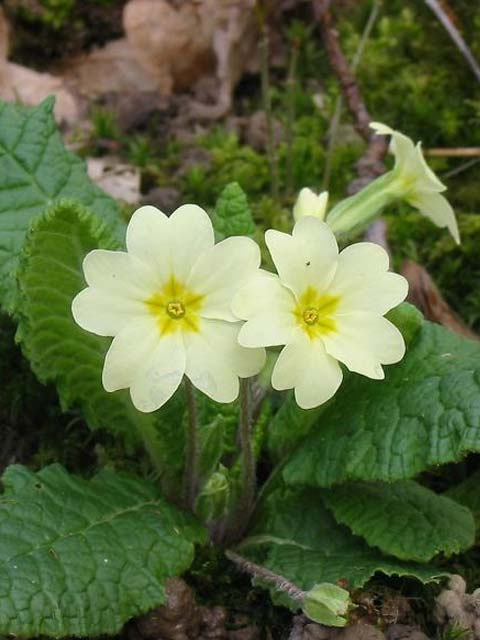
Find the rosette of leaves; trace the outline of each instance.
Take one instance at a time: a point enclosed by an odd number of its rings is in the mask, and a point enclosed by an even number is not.
[[[51,116],[51,101],[34,109],[0,104],[0,248],[1,302],[18,323],[17,338],[38,379],[55,384],[63,407],[76,407],[92,429],[109,429],[135,447],[144,447],[157,462],[156,483],[103,471],[90,480],[74,477],[56,465],[34,473],[22,467],[11,467],[4,473],[0,512],[0,633],[23,636],[91,636],[116,632],[128,619],[164,602],[165,579],[183,573],[192,562],[195,544],[207,541],[200,519],[229,518],[241,491],[239,464],[235,456],[236,407],[217,408],[208,401],[200,406],[202,437],[201,467],[203,492],[196,519],[175,506],[184,463],[184,401],[178,397],[154,416],[136,413],[125,393],[107,394],[101,386],[101,369],[108,340],[85,333],[74,324],[70,311],[71,300],[83,286],[81,263],[86,253],[96,247],[120,248],[124,226],[114,202],[88,181],[83,163],[65,150]],[[361,586],[377,572],[413,576],[423,581],[437,580],[445,572],[436,565],[437,555],[448,556],[470,548],[475,536],[474,520],[463,491],[440,495],[418,479],[421,473],[480,451],[480,345],[425,321],[407,304],[391,315],[409,343],[405,360],[387,369],[386,381],[374,381],[348,374],[338,394],[318,410],[302,411],[289,395],[269,398],[256,433],[255,451],[267,460],[272,473],[237,551],[309,592],[317,586],[342,580],[351,587]],[[219,237],[257,232],[243,191],[233,183],[221,195],[212,217]],[[264,417],[274,414],[266,429]]]

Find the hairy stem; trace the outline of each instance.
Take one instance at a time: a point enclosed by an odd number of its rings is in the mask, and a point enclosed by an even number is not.
[[[188,411],[188,425],[186,441],[185,474],[184,498],[186,507],[194,511],[198,489],[199,477],[199,457],[200,451],[199,447],[198,418],[198,411],[195,393],[193,386],[189,379],[185,375],[184,382]]]
[[[243,532],[248,522],[253,507],[256,485],[256,465],[253,447],[251,430],[252,422],[250,390],[250,384],[248,379],[242,379],[240,382],[240,413],[239,436],[243,474],[243,489],[238,508],[237,519],[237,532]]]
[[[306,593],[297,586],[282,576],[278,575],[264,567],[258,565],[252,562],[230,550],[225,551],[226,557],[234,563],[241,570],[253,576],[272,583],[276,586],[276,588],[288,594],[293,600],[304,600]]]

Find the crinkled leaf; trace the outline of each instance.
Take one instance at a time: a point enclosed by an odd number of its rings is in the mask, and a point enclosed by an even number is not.
[[[217,235],[220,240],[229,236],[238,235],[254,236],[256,229],[246,195],[238,183],[232,182],[227,185],[218,198],[212,220]]]
[[[290,452],[304,439],[306,435],[317,422],[323,423],[322,413],[335,401],[335,397],[327,403],[313,410],[304,410],[299,408],[291,392],[270,423],[268,433],[268,445],[269,451],[274,460],[278,461]],[[412,304],[402,303],[388,314],[389,320],[399,328],[408,345],[412,342],[423,324],[423,316]],[[344,386],[349,384],[350,373],[344,372]]]
[[[283,471],[287,483],[326,487],[350,480],[376,480],[393,481],[409,478],[433,466],[461,460],[470,451],[480,451],[480,344],[459,336],[440,326],[425,322],[408,350],[407,355],[401,363],[387,368],[385,381],[373,381],[358,375],[350,376],[320,417],[298,449],[293,454]]]
[[[138,443],[138,434],[142,435],[157,459],[165,461],[161,471],[176,470],[176,462],[181,466],[183,452],[173,451],[173,442],[178,441],[182,428],[181,422],[183,399],[179,397],[154,414],[142,414],[135,409],[126,390],[108,394],[103,388],[101,379],[104,357],[111,340],[83,331],[74,321],[70,310],[73,297],[85,286],[81,264],[86,253],[95,248],[113,248],[118,245],[107,229],[91,214],[77,205],[65,201],[56,205],[37,220],[26,242],[19,277],[19,293],[16,311],[19,323],[17,337],[34,371],[41,381],[56,384],[63,407],[78,405],[91,428],[102,428],[121,434],[131,443]]]
[[[66,150],[59,133],[52,113],[54,102],[52,97],[33,109],[0,101],[0,304],[11,306],[15,293],[15,282],[14,277],[25,236],[33,219],[59,198],[72,198],[90,208],[102,219],[110,224],[117,236],[121,235],[123,227],[116,203],[90,181],[86,173],[84,162]]]
[[[342,485],[329,490],[325,490],[322,494],[327,507],[331,509],[337,521],[348,526],[354,533],[363,537],[369,544],[401,559],[427,562],[440,552],[449,555],[463,551],[474,544],[475,526],[471,512],[450,498],[439,495],[413,481],[401,481],[392,484],[359,482]]]
[[[126,621],[165,601],[165,579],[183,573],[192,563],[195,542],[204,542],[205,532],[194,519],[170,506],[150,483],[104,471],[89,481],[69,475],[60,465],[54,465],[36,473],[19,466],[10,467],[2,478],[7,490],[0,500],[0,633],[24,637],[43,635],[53,637],[71,636],[90,637],[118,632]]]
[[[309,590],[321,582],[335,583],[342,578],[353,588],[361,586],[378,571],[390,575],[409,575],[425,582],[436,580],[442,574],[436,568],[414,563],[403,562],[369,547],[361,538],[354,535],[345,526],[338,524],[322,502],[321,494],[317,489],[279,489],[268,496],[260,506],[257,522],[240,548],[241,553],[250,555],[278,574],[282,575],[304,590]]]

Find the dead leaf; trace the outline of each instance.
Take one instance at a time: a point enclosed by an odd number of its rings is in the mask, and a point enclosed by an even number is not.
[[[471,339],[480,340],[479,336],[471,330],[451,308],[445,300],[425,268],[410,259],[403,263],[402,273],[409,283],[409,291],[408,300],[420,309],[428,320],[441,324],[459,334]]]
[[[130,204],[135,204],[139,202],[140,198],[140,173],[138,169],[130,165],[124,163],[114,156],[109,157],[93,158],[87,158],[87,169],[89,177],[100,187],[106,192],[114,198]]]

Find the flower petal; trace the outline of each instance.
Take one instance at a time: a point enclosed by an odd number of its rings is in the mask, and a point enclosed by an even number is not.
[[[272,374],[272,384],[275,389],[280,390],[295,388],[295,397],[298,405],[305,410],[321,405],[333,396],[341,384],[343,377],[341,368],[336,360],[327,354],[321,340],[311,340],[302,335],[293,343],[286,346],[279,355]]]
[[[176,278],[183,282],[186,282],[193,266],[202,252],[214,246],[214,233],[211,221],[207,213],[199,206],[192,204],[185,204],[175,210],[169,219],[171,260],[173,272]]]
[[[294,340],[300,330],[293,313],[279,311],[273,309],[259,313],[246,322],[242,327],[239,334],[239,343],[245,347],[264,347],[288,344]]]
[[[285,313],[291,312],[295,308],[296,304],[295,298],[292,292],[281,284],[280,280],[277,275],[263,270],[259,269],[241,289],[237,293],[232,302],[232,311],[239,318],[247,320],[260,313],[273,310]]]
[[[299,296],[303,293],[308,286],[314,286],[317,290],[321,290],[327,286],[334,275],[338,250],[337,242],[333,233],[327,224],[311,216],[302,218],[295,224],[292,236],[273,230],[268,230],[265,235],[266,242],[278,272],[281,282]]]
[[[348,369],[374,379],[384,379],[382,364],[392,364],[401,360],[405,352],[405,345],[402,334],[394,325],[384,318],[374,313],[360,311],[335,317],[336,330],[322,336],[327,353],[345,364]]]
[[[393,129],[387,125],[377,122],[371,122],[370,126],[378,135],[391,135],[391,150],[395,157],[395,167],[408,165],[412,157],[415,153],[415,146],[413,142],[410,138],[398,131]]]
[[[417,208],[437,226],[441,228],[447,228],[458,245],[460,242],[460,236],[457,222],[454,211],[445,197],[438,193],[432,192],[421,192],[409,199],[409,203],[413,206]]]
[[[140,412],[152,412],[164,405],[171,397],[179,386],[185,371],[185,349],[180,331],[161,337],[154,350],[137,373],[130,387],[130,394],[134,405]]]
[[[74,299],[72,303],[72,314],[77,324],[84,329],[101,336],[114,336],[132,321],[147,315],[147,309],[143,302],[129,298],[109,294],[100,289],[89,287],[80,292]]]
[[[336,272],[329,289],[329,294],[339,297],[339,301],[336,314],[348,313],[354,311],[369,311],[384,314],[404,300],[408,292],[408,281],[398,274],[388,272],[389,260],[387,252],[377,244],[365,242],[348,246],[340,253]]]
[[[197,294],[206,295],[200,313],[201,317],[224,320],[230,322],[237,322],[238,318],[231,312],[232,300],[238,289],[254,275],[258,269],[261,259],[259,246],[248,237],[229,237],[202,254],[195,264],[190,275],[187,286]]]
[[[160,282],[165,282],[171,274],[170,247],[170,227],[168,217],[156,207],[146,205],[136,210],[133,214],[128,225],[126,237],[127,252],[150,265],[158,276]]]
[[[259,372],[265,362],[265,353],[263,349],[245,349],[238,344],[237,339],[240,323],[234,324],[216,320],[202,319],[199,332],[184,334],[187,354],[186,374],[194,386],[217,402],[228,403],[236,399],[239,391],[238,377],[249,377]]]
[[[159,284],[159,279],[153,270],[146,264],[134,256],[122,251],[94,250],[87,254],[83,262],[83,270],[87,284],[108,294],[135,300],[145,300],[156,290]]]
[[[115,336],[106,355],[103,369],[102,382],[105,389],[110,392],[130,387],[142,366],[154,351],[160,339],[160,335],[154,319],[150,315],[143,318],[137,319],[126,326]]]

